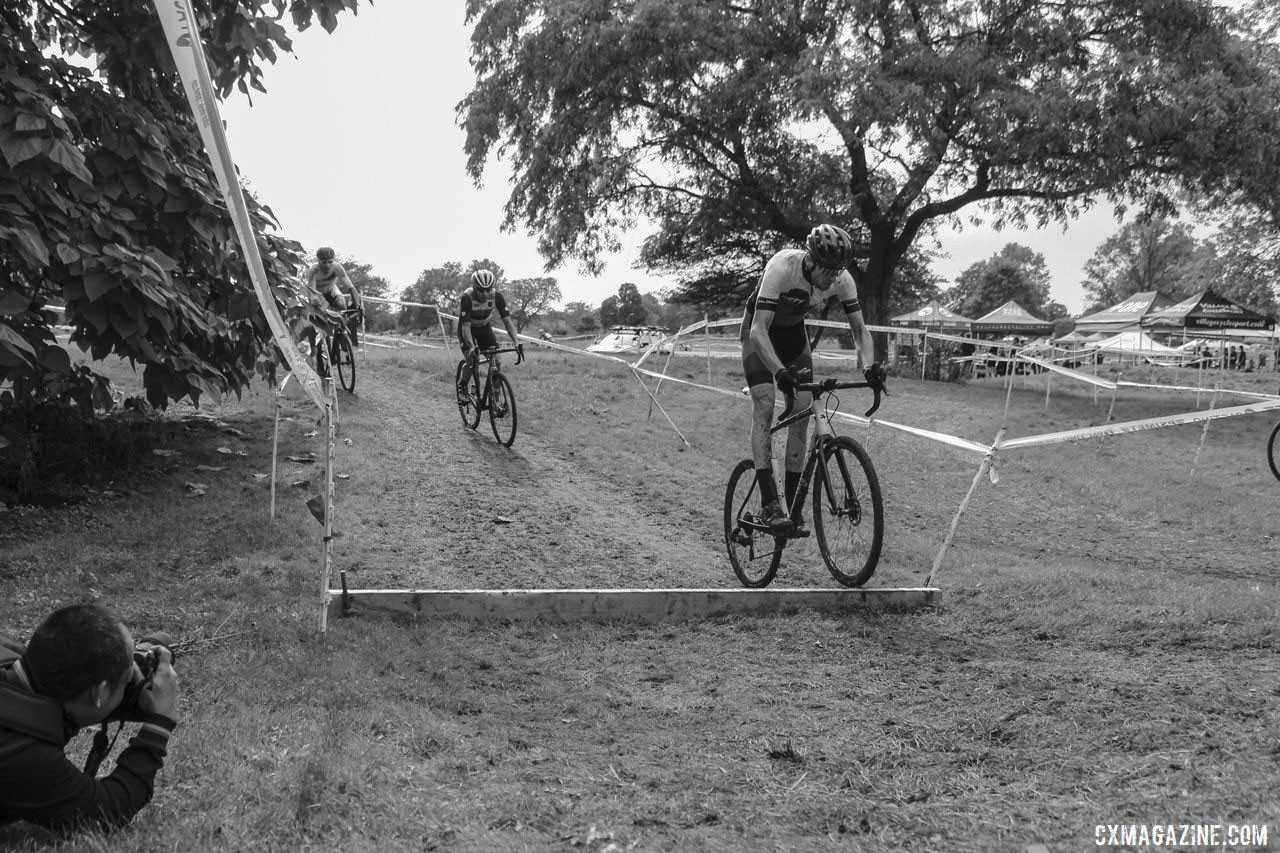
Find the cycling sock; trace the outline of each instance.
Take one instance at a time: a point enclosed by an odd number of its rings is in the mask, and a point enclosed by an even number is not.
[[[801,471],[795,471],[787,470],[785,473],[785,484],[786,506],[792,506],[796,495],[801,477]]]
[[[766,504],[777,501],[778,497],[775,478],[771,467],[756,469],[756,478],[761,492],[762,504]]]

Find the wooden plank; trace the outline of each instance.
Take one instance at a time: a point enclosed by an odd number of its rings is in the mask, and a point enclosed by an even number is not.
[[[941,604],[940,588],[852,589],[724,589],[388,590],[350,590],[344,595],[352,613],[397,613],[429,618],[512,619],[544,619],[558,621],[632,619],[651,621],[680,621],[733,615],[752,616],[791,613],[803,610],[844,613],[873,608],[909,609]],[[331,589],[330,616],[342,615],[344,592]]]

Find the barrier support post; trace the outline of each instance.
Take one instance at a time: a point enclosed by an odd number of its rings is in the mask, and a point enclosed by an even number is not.
[[[640,374],[633,365],[628,365],[636,379],[649,397],[652,403],[656,405],[668,422],[676,432],[683,444],[687,447],[693,447],[683,435],[662,406],[656,400],[652,392],[651,393]]]
[[[981,479],[991,468],[994,463],[994,456],[998,449],[1007,428],[1002,425],[990,449],[983,458],[967,493],[952,520],[951,524],[924,584],[925,587],[933,587],[946,553],[952,542],[961,518],[969,503]]]
[[[436,311],[438,324],[440,328],[442,336],[442,342],[446,351],[446,363],[447,365],[453,361],[449,347],[448,336],[443,325],[443,321],[441,313],[437,305]]]
[[[1111,422],[1119,386],[1123,375],[1123,371],[1118,371],[1116,377],[1111,399],[1106,419],[1104,423],[1109,423]]]
[[[1199,459],[1206,441],[1211,421],[1207,419],[1204,423],[1200,440],[1196,452],[1193,457],[1189,481],[1193,483],[1197,468]],[[1216,405],[1222,384],[1215,385],[1214,391],[1210,398],[1209,405],[1209,411],[1213,411]]]
[[[332,569],[332,552],[334,501],[334,464],[336,440],[336,420],[335,416],[336,396],[336,387],[331,376],[325,376],[322,381],[326,403],[325,412],[326,456],[323,495],[324,516],[323,523],[323,563],[320,596],[319,631],[323,635],[327,630],[327,617],[330,600],[330,581]]]
[[[710,385],[712,381],[712,367],[711,344],[709,320],[709,314],[704,313],[704,335],[707,348],[707,384]]]

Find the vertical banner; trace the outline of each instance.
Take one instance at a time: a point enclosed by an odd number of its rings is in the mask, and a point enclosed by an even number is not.
[[[255,234],[226,138],[206,60],[189,0],[154,0],[187,97],[226,204],[231,215],[258,299],[272,332],[274,342],[280,348],[291,370],[315,405],[323,410],[326,406],[319,378],[307,363],[287,330],[267,281]]]

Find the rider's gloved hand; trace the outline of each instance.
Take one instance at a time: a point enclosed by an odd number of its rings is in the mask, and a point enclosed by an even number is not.
[[[777,371],[774,376],[775,383],[780,391],[786,393],[794,393],[796,384],[799,379],[790,368],[784,366]]]
[[[469,366],[474,368],[478,365],[479,357],[479,347],[473,347],[466,353],[465,357]]]
[[[520,364],[525,359],[523,345],[518,343],[516,347],[517,353],[517,360],[516,365]]]
[[[864,376],[867,382],[874,388],[878,388],[884,391],[887,375],[881,363],[875,362],[864,370]]]

